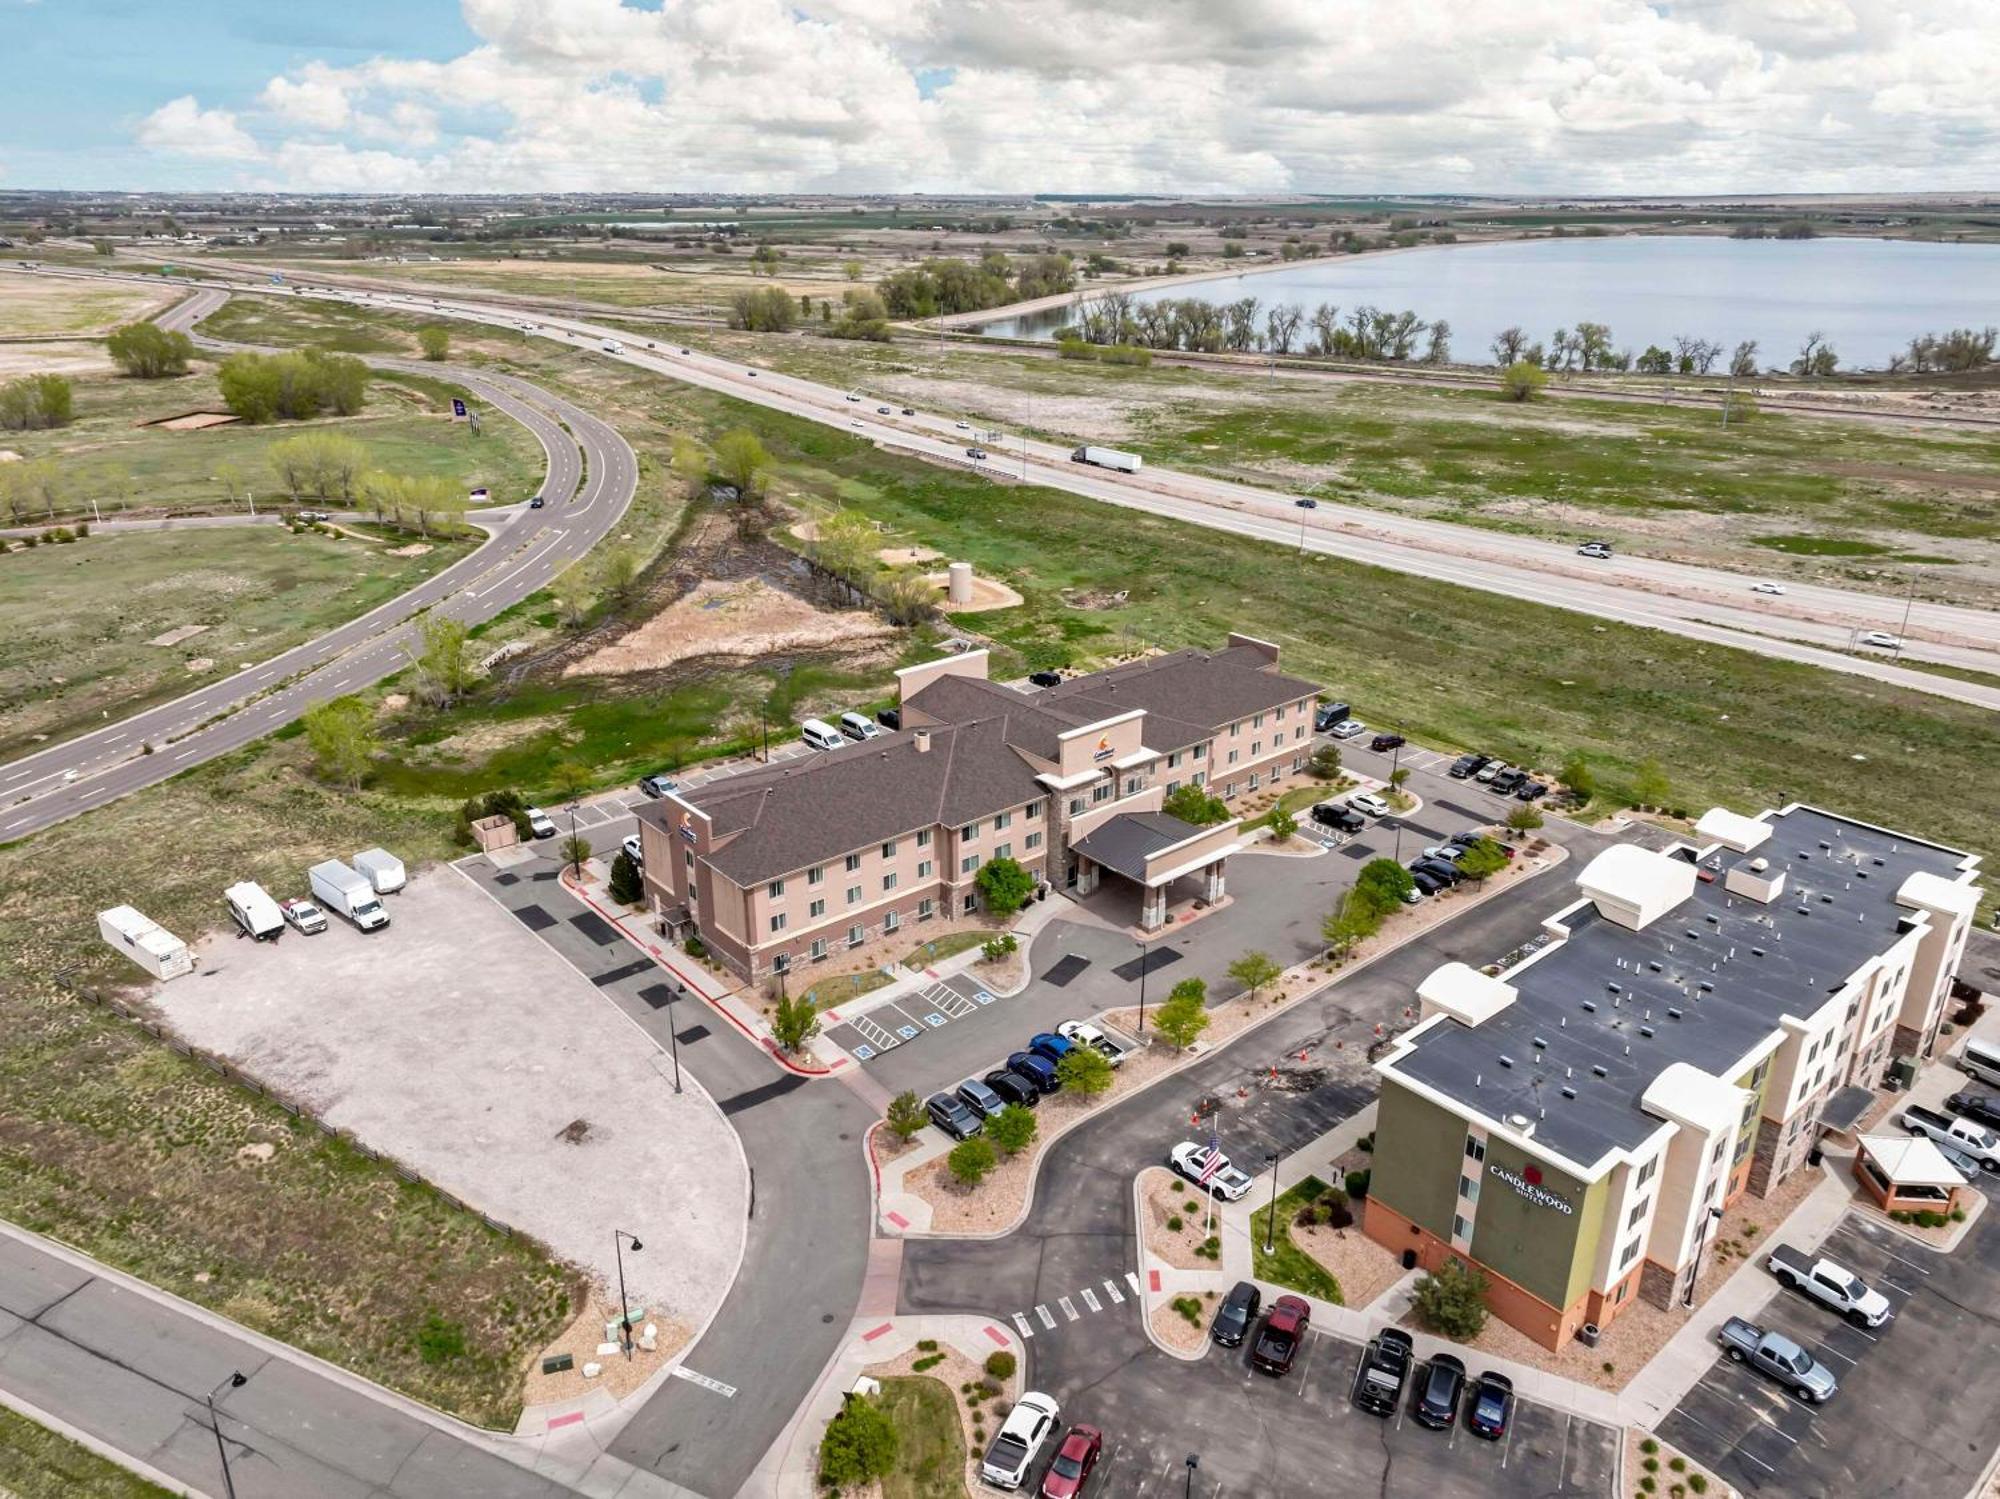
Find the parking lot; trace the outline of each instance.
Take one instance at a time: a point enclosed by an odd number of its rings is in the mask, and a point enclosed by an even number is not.
[[[2000,1440],[2000,1377],[1988,1354],[2000,1300],[2000,1237],[1989,1212],[1953,1253],[1940,1255],[1880,1225],[1849,1215],[1821,1249],[1889,1297],[1896,1313],[1880,1330],[1856,1328],[1816,1302],[1773,1286],[1773,1298],[1750,1320],[1794,1339],[1836,1376],[1840,1389],[1824,1407],[1807,1406],[1761,1375],[1719,1356],[1702,1380],[1658,1426],[1659,1435],[1746,1492],[1807,1497],[1963,1494],[1974,1486]]]
[[[921,989],[872,1006],[866,1012],[827,1028],[826,1036],[863,1063],[876,1061],[890,1052],[957,1021],[967,1019],[997,1003],[996,995],[967,975],[956,975],[929,983]]]
[[[1246,1348],[1209,1350],[1199,1363],[1153,1355],[1124,1362],[1105,1377],[1039,1385],[1062,1399],[1066,1388],[1081,1392],[1063,1420],[1097,1425],[1106,1433],[1106,1455],[1091,1486],[1096,1495],[1167,1499],[1187,1491],[1186,1455],[1200,1457],[1192,1492],[1210,1499],[1377,1499],[1384,1494],[1460,1499],[1611,1499],[1617,1475],[1617,1433],[1609,1427],[1528,1403],[1517,1403],[1508,1436],[1496,1443],[1473,1437],[1460,1423],[1447,1431],[1431,1431],[1410,1420],[1406,1406],[1390,1420],[1360,1412],[1350,1399],[1362,1349],[1351,1340],[1317,1332],[1309,1334],[1289,1375],[1274,1379],[1250,1368]]]

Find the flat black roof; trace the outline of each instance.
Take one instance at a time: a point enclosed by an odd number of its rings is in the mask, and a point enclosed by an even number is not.
[[[1905,879],[1920,871],[1956,879],[1966,854],[1803,807],[1765,819],[1773,833],[1752,855],[1719,848],[1701,862],[1717,878],[1697,883],[1691,897],[1638,932],[1608,921],[1589,903],[1566,918],[1571,935],[1504,979],[1519,991],[1516,1001],[1476,1028],[1448,1021],[1421,1037],[1394,1069],[1497,1121],[1516,1113],[1534,1121],[1534,1141],[1578,1164],[1591,1164],[1611,1148],[1635,1148],[1662,1122],[1640,1108],[1641,1096],[1664,1069],[1681,1061],[1721,1078],[1789,1015],[1803,1019],[1820,1008],[1865,962],[1892,947],[1914,913],[1894,899]],[[1722,876],[1735,864],[1760,857],[1787,876],[1783,894],[1769,905],[1725,891]]]

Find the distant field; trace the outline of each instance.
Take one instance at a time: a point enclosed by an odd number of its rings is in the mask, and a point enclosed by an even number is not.
[[[233,503],[242,507],[245,487],[263,503],[275,502],[282,492],[267,457],[270,446],[303,430],[334,430],[367,444],[372,465],[393,472],[443,474],[490,487],[497,504],[525,498],[536,490],[546,470],[540,446],[525,429],[506,419],[486,420],[481,437],[451,419],[445,397],[425,382],[377,376],[363,411],[356,417],[176,431],[141,424],[192,411],[224,411],[213,375],[205,369],[184,378],[140,381],[111,376],[77,381],[75,392],[77,418],[70,426],[52,431],[0,433],[0,445],[32,460],[49,456],[58,462],[58,517],[90,519],[94,500],[103,519],[128,512],[175,513],[215,509]],[[20,518],[25,523],[45,518],[31,511]]]
[[[16,551],[0,558],[0,677],[0,761],[178,695],[248,663],[266,659],[403,592],[469,550],[471,542],[436,543],[421,557],[390,556],[404,541],[386,544],[248,526],[118,534],[103,531],[75,544]],[[206,627],[169,646],[147,642],[191,626]]]
[[[794,247],[774,279],[751,274],[747,247],[740,257],[716,257],[686,265],[664,257],[651,262],[640,252],[631,259],[454,259],[437,262],[390,263],[333,259],[289,262],[303,275],[320,272],[445,288],[477,288],[547,298],[567,298],[623,306],[672,308],[705,315],[725,312],[733,293],[776,284],[796,293],[839,295],[848,284],[838,270],[841,257],[836,253],[809,256]]]
[[[123,323],[138,320],[186,295],[184,287],[151,288],[129,285],[92,283],[51,276],[0,274],[0,334],[16,337],[42,337],[78,334],[102,334]]]

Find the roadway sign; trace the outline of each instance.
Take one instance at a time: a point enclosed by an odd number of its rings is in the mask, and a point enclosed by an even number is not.
[[[452,398],[452,412],[454,419],[465,419],[468,415],[466,402],[460,398]]]

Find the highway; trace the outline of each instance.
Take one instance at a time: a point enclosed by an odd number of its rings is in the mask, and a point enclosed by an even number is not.
[[[614,428],[578,406],[516,377],[459,367],[375,358],[373,366],[447,377],[532,431],[547,455],[544,510],[518,505],[470,517],[491,533],[480,549],[400,596],[321,636],[178,698],[0,766],[0,841],[12,841],[172,776],[280,728],[317,704],[356,690],[407,667],[418,645],[414,616],[427,609],[476,625],[538,590],[593,547],[620,520],[637,489],[637,459]],[[164,326],[188,331],[227,300],[228,292],[205,288],[156,319]]]

